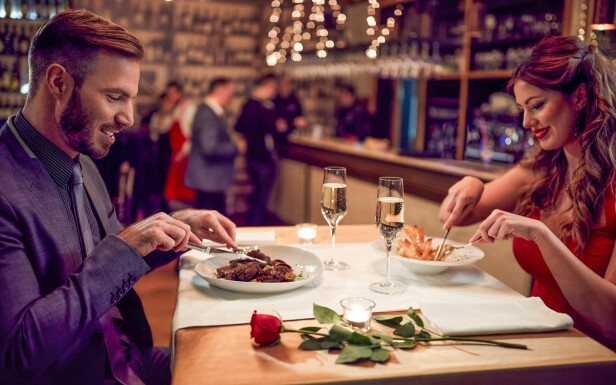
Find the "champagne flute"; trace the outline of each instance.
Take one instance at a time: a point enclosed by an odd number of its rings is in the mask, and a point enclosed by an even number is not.
[[[380,177],[377,193],[376,220],[376,225],[379,232],[385,241],[387,256],[387,277],[385,281],[371,284],[370,289],[376,292],[384,294],[399,294],[405,291],[405,285],[390,281],[390,269],[391,249],[394,240],[402,229],[404,225],[404,199],[403,182],[402,178],[392,177]]]
[[[335,233],[338,224],[347,213],[346,194],[346,168],[342,167],[326,167],[324,170],[321,204],[321,211],[330,228],[332,243],[331,251],[332,255],[330,259],[324,262],[325,269],[330,270],[342,270],[350,268],[348,264],[340,261],[336,254],[335,247]]]

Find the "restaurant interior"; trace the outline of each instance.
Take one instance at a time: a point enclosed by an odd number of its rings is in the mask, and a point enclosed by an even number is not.
[[[569,35],[599,46],[616,66],[615,1],[611,0],[115,0],[27,1],[0,0],[0,121],[4,122],[24,105],[28,88],[28,51],[31,38],[47,19],[66,8],[83,8],[117,22],[140,39],[145,49],[135,110],[135,124],[118,135],[109,156],[96,161],[120,219],[125,226],[160,211],[170,212],[176,207],[191,207],[194,201],[182,201],[183,206],[173,206],[165,191],[172,155],[169,128],[156,131],[153,123],[160,113],[171,82],[180,85],[183,100],[201,104],[213,79],[231,78],[235,92],[223,115],[231,136],[238,145],[232,185],[224,192],[224,213],[235,222],[244,238],[279,244],[310,245],[327,257],[332,246],[331,226],[336,229],[345,264],[372,268],[351,258],[360,246],[381,248],[378,272],[385,275],[385,249],[371,244],[381,239],[374,220],[380,177],[402,177],[404,222],[437,239],[446,238],[463,246],[476,231],[477,225],[456,227],[446,234],[439,219],[439,207],[453,184],[469,174],[487,183],[508,171],[535,142],[531,131],[522,127],[522,116],[506,86],[515,68],[529,56],[533,46],[544,36]],[[533,346],[550,364],[506,352],[463,346],[448,353],[426,353],[422,360],[472,361],[470,370],[418,363],[419,373],[382,369],[354,374],[353,367],[335,370],[306,352],[298,353],[290,344],[262,353],[241,353],[237,359],[246,359],[248,368],[261,367],[256,379],[245,373],[225,382],[220,362],[206,365],[220,378],[213,383],[354,383],[370,379],[371,383],[405,383],[417,374],[431,383],[495,383],[486,373],[512,369],[502,383],[516,383],[514,372],[529,383],[583,383],[589,368],[597,368],[597,383],[616,374],[615,354],[588,339],[569,341],[581,335],[544,334],[549,353]],[[182,293],[192,281],[182,282],[184,259],[153,271],[136,284],[153,331],[155,346],[184,345],[183,351],[176,348],[175,384],[211,383],[196,373],[216,356],[198,351],[199,347],[249,343],[246,325],[228,327],[216,337],[202,335],[175,319]],[[267,74],[275,74],[279,83],[287,80],[301,106],[301,121],[293,120],[287,134],[275,144],[276,172],[266,177],[271,189],[263,214],[256,223],[251,216],[256,185],[250,175],[251,159],[246,157],[246,139],[234,129],[243,106],[255,88],[255,81]],[[472,245],[484,256],[471,264],[489,278],[475,282],[456,267],[411,281],[407,287],[437,285],[442,295],[450,287],[453,300],[483,285],[486,298],[498,292],[508,299],[529,296],[532,279],[516,262],[510,241]],[[346,189],[345,215],[330,223],[323,208],[324,167],[344,167],[343,179],[332,170],[333,194],[339,181]],[[368,135],[340,132],[345,89],[363,112]],[[259,311],[281,311],[256,294],[247,295]],[[400,261],[392,261],[392,275],[411,275]],[[578,357],[558,357],[558,351],[570,349],[589,353]],[[208,294],[207,284],[190,275],[197,292]],[[284,368],[279,380],[268,380],[264,372]],[[215,297],[235,301],[240,298],[219,290]],[[190,308],[196,297],[184,297],[184,306]],[[491,356],[498,357],[483,363],[475,355]],[[221,308],[231,316],[235,310],[229,304]],[[396,301],[391,295],[379,305]],[[347,286],[341,293],[357,293]],[[214,325],[240,324],[235,320]],[[401,363],[414,362],[396,355]],[[437,377],[445,371],[454,377]],[[294,382],[293,373],[303,374]],[[291,319],[307,318],[290,314]]]

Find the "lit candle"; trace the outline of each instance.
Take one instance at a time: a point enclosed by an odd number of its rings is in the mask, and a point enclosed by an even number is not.
[[[298,238],[300,239],[302,243],[310,243],[316,238],[317,224],[305,223],[300,224],[296,225],[296,229]]]
[[[340,301],[343,308],[343,318],[354,328],[361,330],[362,332],[366,332],[370,330],[370,323],[372,315],[372,310],[376,304],[372,300],[356,297],[358,298],[346,298]]]

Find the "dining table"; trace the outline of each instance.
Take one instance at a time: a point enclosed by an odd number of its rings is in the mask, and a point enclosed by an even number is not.
[[[346,272],[327,271],[316,281],[299,289],[284,294],[236,294],[209,286],[195,271],[189,257],[181,260],[177,302],[173,320],[173,385],[224,384],[242,385],[279,384],[587,384],[613,384],[616,378],[616,353],[575,329],[550,331],[480,335],[483,338],[527,345],[527,350],[512,349],[480,344],[449,341],[420,343],[414,349],[393,351],[390,360],[382,364],[368,361],[351,364],[335,364],[337,352],[324,350],[300,350],[301,336],[296,333],[283,333],[278,344],[258,347],[250,337],[252,309],[281,316],[286,327],[295,329],[317,325],[308,302],[326,305],[337,311],[336,305],[343,297],[372,295],[365,289],[373,282],[365,281],[385,272],[386,257],[375,253],[373,243],[380,239],[374,225],[340,225],[336,231],[337,252],[351,267]],[[391,268],[393,278],[407,284],[407,290],[403,295],[395,296],[375,293],[370,297],[378,304],[374,312],[404,314],[410,306],[421,314],[421,301],[430,298],[461,303],[471,296],[496,302],[525,298],[475,266],[454,267],[439,276],[415,276],[394,261]],[[295,226],[238,228],[238,232],[271,234],[270,243],[304,248],[324,258],[328,256],[332,247],[328,226],[318,226],[314,245],[299,244]],[[498,258],[498,255],[486,255],[485,258]],[[197,255],[190,250],[187,255]]]

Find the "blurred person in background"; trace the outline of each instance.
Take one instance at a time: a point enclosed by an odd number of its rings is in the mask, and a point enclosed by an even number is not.
[[[276,109],[272,100],[277,92],[277,77],[272,74],[267,74],[260,77],[255,83],[255,87],[250,98],[246,101],[236,123],[236,131],[244,136],[247,145],[246,156],[247,168],[253,184],[253,193],[251,198],[248,224],[254,226],[265,225],[268,203],[275,179],[278,157],[274,139],[278,132],[276,128]]]
[[[350,84],[338,84],[336,92],[336,96],[338,104],[336,112],[336,117],[337,121],[336,128],[336,136],[347,139],[363,141],[367,137],[371,135],[372,129],[371,117],[367,110],[359,103],[355,87]]]
[[[153,115],[150,124],[151,132],[154,137],[168,136],[168,144],[170,152],[168,171],[165,180],[163,194],[168,210],[173,211],[194,206],[196,194],[194,189],[186,186],[184,181],[191,147],[191,132],[196,110],[196,106],[189,98],[185,97],[181,84],[177,82],[170,82],[167,86],[159,111]],[[162,146],[166,145],[167,139],[159,142]]]
[[[233,185],[235,177],[234,161],[238,151],[238,146],[233,139],[225,121],[225,108],[232,102],[234,95],[234,84],[231,79],[222,77],[211,81],[207,95],[199,105],[194,119],[192,131],[192,143],[185,180],[187,185],[196,190],[196,208],[207,209],[212,209],[224,214],[226,210],[226,192]]]
[[[279,144],[283,144],[287,142],[287,138],[295,129],[303,130],[306,126],[306,119],[304,118],[301,104],[293,89],[292,81],[286,76],[282,76],[279,80],[279,84],[278,93],[273,100],[276,110],[276,128],[278,132],[277,139]]]

